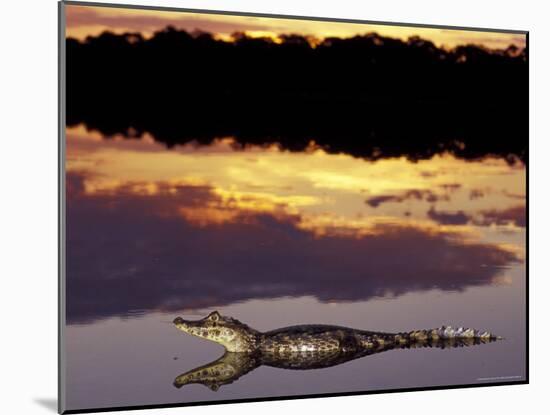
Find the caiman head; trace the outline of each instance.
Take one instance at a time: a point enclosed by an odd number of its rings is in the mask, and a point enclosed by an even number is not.
[[[220,344],[229,352],[237,352],[252,353],[256,351],[259,340],[260,333],[237,320],[230,317],[226,317],[215,311],[204,318],[199,320],[193,321],[185,320],[179,316],[173,321],[177,328],[189,334]]]

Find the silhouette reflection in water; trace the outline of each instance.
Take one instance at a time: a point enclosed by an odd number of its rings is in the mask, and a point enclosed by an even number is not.
[[[294,154],[276,147],[254,147],[235,152],[229,139],[204,147],[187,146],[168,151],[151,139],[132,141],[117,137],[110,140],[79,127],[68,134],[67,211],[67,274],[67,319],[70,324],[157,311],[188,311],[223,306],[249,300],[310,296],[325,304],[336,302],[363,301],[378,297],[394,297],[408,293],[436,289],[459,292],[499,281],[506,269],[522,262],[521,237],[525,230],[524,167],[493,158],[470,162],[448,155],[414,163],[401,159],[367,162],[350,156],[329,154],[322,150]]]
[[[218,137],[233,136],[240,147],[277,143],[289,151],[305,151],[312,138],[329,154],[343,153],[370,160],[403,156],[412,160],[427,159],[445,150],[465,159],[479,159],[488,155],[497,155],[512,162],[519,159],[527,163],[528,84],[526,50],[515,47],[497,51],[468,44],[447,50],[419,37],[401,40],[370,33],[349,38],[326,38],[315,45],[304,35],[282,35],[277,42],[269,38],[252,38],[237,32],[229,42],[217,38],[210,33],[193,34],[167,26],[148,39],[136,33],[115,34],[107,32],[81,40],[67,38],[67,121],[72,126],[83,123],[107,136],[119,133],[133,139],[142,137],[146,131],[169,148],[194,141],[208,146]]]
[[[339,365],[357,359],[391,350],[402,349],[427,348],[434,348],[445,349],[471,346],[484,344],[496,341],[495,339],[448,339],[436,341],[417,342],[405,345],[389,345],[376,349],[369,349],[351,353],[328,355],[319,355],[309,352],[291,352],[284,355],[263,355],[233,352],[227,352],[217,360],[186,372],[176,377],[173,383],[177,389],[190,384],[201,384],[216,392],[221,386],[231,384],[243,376],[263,365],[282,369],[303,370],[321,369]]]

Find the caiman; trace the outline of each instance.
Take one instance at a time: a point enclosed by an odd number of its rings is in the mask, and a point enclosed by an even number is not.
[[[400,348],[437,347],[442,348],[470,346],[495,341],[502,338],[486,331],[482,332],[477,330],[444,326],[440,328],[396,333],[375,332],[330,325],[302,325],[287,327],[266,332],[260,332],[233,318],[224,316],[215,311],[204,318],[196,321],[188,321],[178,317],[173,321],[177,328],[187,333],[222,345],[227,351],[222,357],[211,363],[178,376],[174,382],[176,388],[191,383],[201,383],[216,391],[221,385],[233,382],[245,374],[262,365],[288,369],[303,370],[325,368],[369,355]]]

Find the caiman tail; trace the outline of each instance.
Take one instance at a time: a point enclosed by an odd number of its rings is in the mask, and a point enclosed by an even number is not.
[[[394,347],[443,347],[441,348],[468,346],[483,343],[487,343],[502,339],[503,338],[487,331],[482,331],[464,327],[455,328],[448,326],[443,326],[438,328],[423,330],[414,330],[409,332],[395,333],[366,333],[361,336],[361,342],[363,346],[367,348]]]
[[[443,326],[440,328],[425,330],[417,330],[406,333],[409,337],[409,338],[421,340],[430,340],[434,341],[443,340],[470,339],[476,339],[489,341],[494,340],[500,340],[503,338],[487,331],[481,331],[469,328],[462,328],[464,327],[455,328],[448,326]]]

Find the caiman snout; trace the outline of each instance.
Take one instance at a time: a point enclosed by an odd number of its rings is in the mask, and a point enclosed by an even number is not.
[[[185,320],[180,317],[178,317],[173,320],[174,325],[180,330],[187,332],[192,328],[194,322]]]

